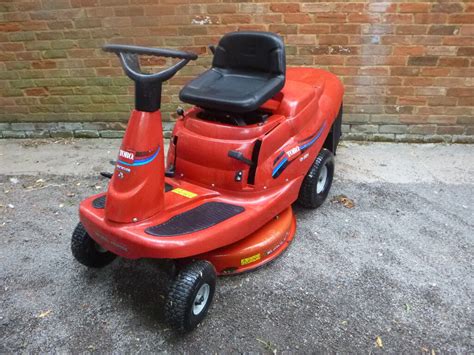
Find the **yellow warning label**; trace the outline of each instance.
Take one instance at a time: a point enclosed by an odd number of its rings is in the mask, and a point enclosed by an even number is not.
[[[198,195],[194,193],[180,188],[176,188],[171,191],[173,192],[180,195],[185,197],[188,198],[193,198],[197,196]]]
[[[260,259],[261,257],[260,253],[259,253],[257,254],[256,254],[247,258],[241,259],[241,266],[246,265],[250,263],[254,262]]]

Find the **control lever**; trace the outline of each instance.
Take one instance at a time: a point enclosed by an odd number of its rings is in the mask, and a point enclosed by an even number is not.
[[[166,170],[165,172],[165,176],[168,177],[174,177],[175,173],[175,167],[174,165],[170,165]]]
[[[254,162],[244,157],[242,152],[231,150],[228,152],[228,156],[235,159],[240,161],[250,166],[254,166]]]
[[[100,175],[106,178],[111,179],[113,175],[112,173],[106,172],[100,172]]]

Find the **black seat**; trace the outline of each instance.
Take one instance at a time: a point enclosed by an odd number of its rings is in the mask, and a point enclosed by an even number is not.
[[[285,49],[282,39],[278,35],[267,32],[249,32],[235,32],[226,34],[220,41],[215,51],[211,69],[205,72],[187,84],[180,92],[180,98],[183,102],[214,110],[239,113],[254,111],[283,88],[285,81]]]

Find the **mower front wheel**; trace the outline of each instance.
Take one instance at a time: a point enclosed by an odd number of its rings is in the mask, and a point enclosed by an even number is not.
[[[299,192],[298,202],[304,207],[312,209],[318,208],[324,202],[327,197],[332,184],[334,172],[334,155],[327,149],[322,149],[313,163],[304,179]]]
[[[196,327],[205,317],[212,302],[216,285],[216,272],[214,267],[211,263],[201,260],[192,263],[184,267],[175,278],[170,287],[165,307],[165,315],[168,322],[173,326],[182,331],[190,331]]]
[[[101,268],[111,263],[116,257],[116,255],[104,249],[91,238],[85,229],[82,223],[78,223],[72,235],[71,248],[72,253],[76,260],[87,267],[97,268]]]

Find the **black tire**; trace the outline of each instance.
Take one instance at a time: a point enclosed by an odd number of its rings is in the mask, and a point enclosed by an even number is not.
[[[318,208],[324,202],[327,197],[332,184],[334,172],[334,156],[328,149],[322,149],[313,163],[304,179],[299,192],[298,201],[303,207],[313,209]],[[321,173],[324,173],[324,168],[326,168],[326,178],[322,190],[318,191],[318,183],[322,177]]]
[[[117,256],[111,252],[104,250],[90,237],[82,224],[78,223],[72,235],[71,248],[72,253],[76,260],[87,267],[98,268],[104,267],[113,261]]]
[[[168,322],[174,327],[182,331],[191,331],[204,319],[212,302],[215,290],[217,276],[213,265],[206,261],[200,260],[188,265],[181,270],[171,284],[165,306],[165,316]],[[205,292],[206,288],[208,292],[207,297],[201,296],[201,303],[195,303],[198,292]]]

